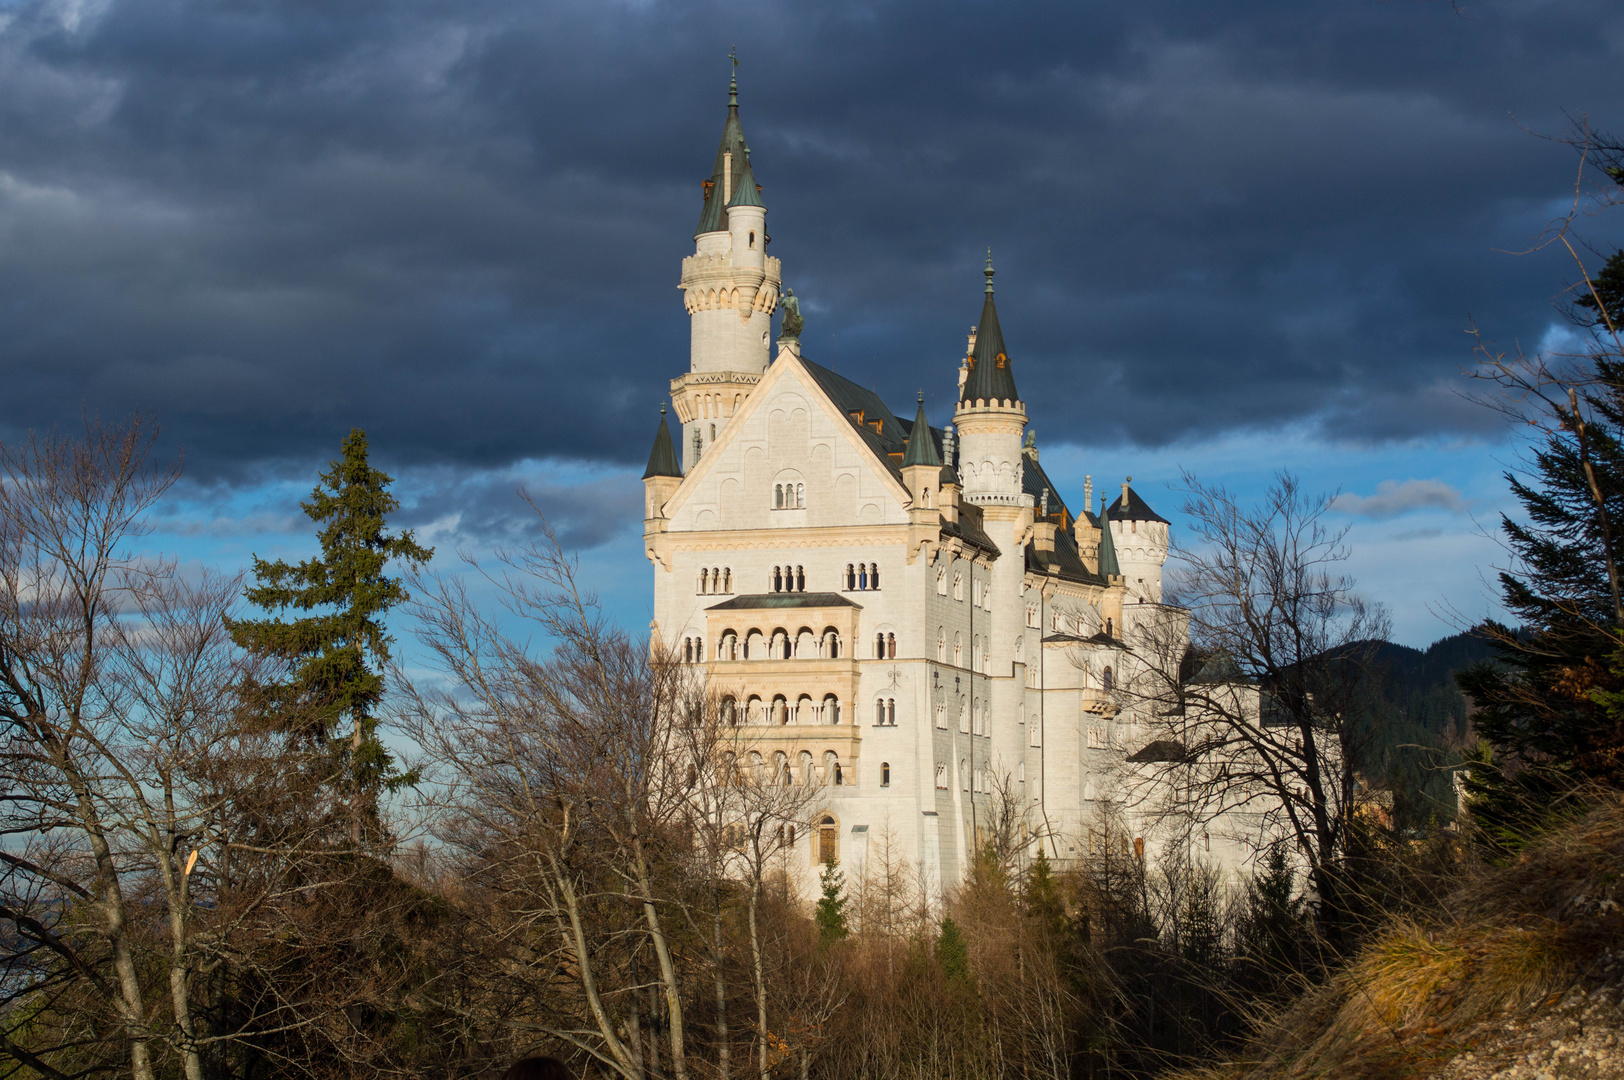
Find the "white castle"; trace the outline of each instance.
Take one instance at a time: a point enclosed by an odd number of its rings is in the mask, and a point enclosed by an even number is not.
[[[1117,689],[1134,661],[1128,642],[1151,623],[1183,635],[1181,613],[1160,603],[1170,526],[1125,482],[1091,513],[1091,480],[1075,509],[1054,487],[1039,462],[995,306],[990,255],[982,310],[964,358],[942,370],[959,381],[950,427],[930,427],[921,397],[912,419],[897,416],[876,394],[801,355],[797,306],[781,303],[781,264],[767,252],[766,209],[740,126],[736,84],[681,285],[691,322],[691,365],[669,388],[682,433],[676,447],[663,414],[646,471],[645,545],[655,576],[654,634],[687,662],[706,665],[710,684],[738,724],[751,725],[758,772],[823,787],[822,807],[804,844],[807,868],[834,856],[848,869],[862,864],[870,839],[883,828],[938,887],[956,882],[985,835],[995,798],[1018,798],[1034,835],[1060,860],[1081,856],[1111,777],[1137,745],[1132,702]],[[782,305],[787,323],[773,355],[771,319]]]

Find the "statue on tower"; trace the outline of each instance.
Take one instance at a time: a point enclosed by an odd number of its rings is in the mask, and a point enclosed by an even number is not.
[[[801,313],[798,298],[794,295],[792,290],[786,287],[781,300],[783,311],[781,337],[788,339],[798,339],[804,325],[804,320]]]

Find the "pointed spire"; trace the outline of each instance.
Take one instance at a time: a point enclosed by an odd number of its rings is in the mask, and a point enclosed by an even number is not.
[[[660,422],[643,479],[649,479],[655,477],[674,477],[681,478],[682,474],[666,418],[666,407],[662,402]]]
[[[961,401],[972,402],[977,400],[998,401],[1019,399],[1000,326],[993,294],[993,269],[989,247],[987,266],[984,272],[987,278],[986,297],[970,360],[970,371],[962,386]]]
[[[908,439],[901,467],[920,466],[940,467],[942,463],[935,446],[926,417],[923,405],[923,394],[921,390],[918,396],[918,407],[916,417]]]
[[[737,63],[736,50],[730,57],[734,63],[734,73],[730,83],[728,112],[710,179],[703,184],[704,202],[695,234],[724,231],[728,229],[726,206],[731,196],[739,192],[741,176],[747,165],[747,148],[739,119],[736,76]]]
[[[1099,523],[1101,538],[1098,556],[1099,576],[1107,578],[1114,576],[1121,577],[1121,571],[1114,548],[1114,541],[1112,535],[1107,501],[1104,495],[1101,495]]]
[[[765,207],[760,196],[759,186],[755,180],[750,160],[749,148],[744,149],[744,166],[734,191],[732,199],[728,204],[729,208],[743,206]]]

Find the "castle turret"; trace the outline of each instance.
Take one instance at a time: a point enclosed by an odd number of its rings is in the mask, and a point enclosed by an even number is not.
[[[977,327],[954,421],[959,434],[958,474],[963,485],[963,499],[969,503],[1033,506],[1032,497],[1023,492],[1022,436],[1027,420],[1024,403],[1019,399],[995,306],[992,259],[989,251],[986,268],[986,292],[982,315]]]
[[[922,390],[918,397],[918,409],[906,446],[901,465],[904,482],[912,496],[910,519],[915,524],[935,526],[941,519],[938,505],[943,467],[932,436],[923,405],[924,396]]]
[[[664,518],[664,506],[680,485],[683,476],[666,419],[666,409],[662,404],[660,421],[643,479],[646,493],[645,504],[645,523]]]
[[[1131,475],[1121,484],[1121,497],[1110,506],[1110,524],[1116,555],[1127,589],[1129,602],[1160,603],[1163,595],[1163,568],[1169,553],[1169,522],[1156,513],[1130,486]]]
[[[766,211],[740,124],[736,74],[730,85],[728,111],[712,174],[702,185],[703,201],[695,235],[696,253],[683,259],[681,282],[691,326],[690,370],[671,384],[673,401],[683,426],[682,452],[688,468],[711,443],[762,376],[770,361],[771,319],[778,302],[781,279],[780,261],[767,255]]]

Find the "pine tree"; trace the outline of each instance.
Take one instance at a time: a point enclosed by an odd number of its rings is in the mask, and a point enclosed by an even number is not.
[[[1040,846],[1038,854],[1028,869],[1024,885],[1023,896],[1026,913],[1046,941],[1060,941],[1067,928],[1067,919],[1065,905],[1060,893],[1059,883],[1054,876],[1046,854]]]
[[[961,930],[951,917],[945,917],[940,924],[940,933],[936,943],[935,954],[945,977],[951,983],[967,982],[969,973],[968,946]]]
[[[844,878],[833,859],[825,862],[820,875],[820,897],[815,908],[814,919],[819,931],[819,945],[826,946],[847,937],[849,932],[845,912],[847,900],[843,894]]]
[[[366,433],[354,428],[342,445],[342,459],[333,462],[301,509],[319,526],[320,557],[295,564],[253,559],[254,585],[246,590],[247,600],[274,617],[258,620],[232,620],[229,625],[235,643],[250,652],[285,662],[286,678],[259,688],[269,712],[296,733],[333,747],[337,774],[349,800],[351,841],[358,846],[376,833],[378,795],[415,779],[398,771],[392,756],[377,737],[375,712],[384,692],[382,669],[390,657],[391,641],[381,621],[389,610],[409,599],[399,579],[383,573],[390,560],[402,560],[415,567],[428,563],[434,552],[417,544],[410,530],[392,536],[386,532],[386,517],[400,506],[388,490],[392,478],[369,465]],[[291,619],[275,617],[289,611],[307,613]]]

